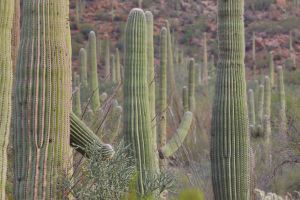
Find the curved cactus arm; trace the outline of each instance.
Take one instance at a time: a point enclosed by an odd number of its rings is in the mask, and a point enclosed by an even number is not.
[[[98,136],[94,134],[92,130],[90,130],[88,126],[82,121],[77,117],[75,113],[71,113],[70,116],[70,142],[71,146],[77,148],[75,149],[83,155],[85,155],[85,149],[89,146],[94,144],[94,143],[103,149],[103,157],[106,158],[110,158],[114,155],[114,151],[111,145],[102,143]]]
[[[192,112],[188,111],[184,114],[184,115],[181,123],[179,127],[176,132],[170,140],[171,141],[168,141],[166,145],[161,148],[159,152],[161,160],[162,158],[168,157],[174,154],[179,148],[183,143],[186,137],[187,136],[192,123],[193,117],[193,116]]]

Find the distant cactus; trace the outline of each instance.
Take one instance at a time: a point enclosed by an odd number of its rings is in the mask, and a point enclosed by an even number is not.
[[[197,66],[197,72],[198,70],[197,76],[198,80],[196,81],[198,81],[198,85],[202,85],[202,64],[198,63],[200,64],[195,65]]]
[[[105,59],[104,78],[106,79],[110,74],[110,66],[111,68],[110,63],[110,41],[108,40],[106,40],[105,45]]]
[[[293,33],[291,30],[289,33],[289,50],[292,51],[294,50],[293,43]]]
[[[244,0],[218,0],[218,28],[219,60],[217,69],[217,73],[214,103],[212,115],[211,146],[211,159],[212,181],[215,200],[248,200],[250,197],[250,182],[249,143],[250,143],[248,131],[248,119],[246,90],[245,69],[244,58],[245,54],[244,31],[244,21],[243,17],[244,13]]]
[[[116,80],[116,64],[115,55],[112,55],[111,58],[111,81],[114,83],[118,82]]]
[[[97,53],[96,51],[97,45],[95,32],[91,31],[89,34],[88,54],[88,58],[89,68],[88,72],[89,72],[88,76],[90,92],[89,96],[91,97],[91,107],[94,113],[98,111],[100,107],[99,88],[98,76],[97,69]]]
[[[182,99],[184,112],[190,111],[189,110],[189,105],[188,96],[189,98],[188,93],[188,87],[186,86],[185,85],[182,89]]]
[[[207,85],[208,83],[208,61],[207,44],[207,35],[208,34],[204,33],[203,38],[203,62],[202,71],[203,69],[202,74],[202,84]]]
[[[116,52],[116,57],[115,55],[116,62],[115,60],[116,68],[116,79],[118,84],[120,84],[122,82],[121,67],[120,60],[121,62],[120,57],[119,49],[117,47]]]
[[[190,59],[189,64],[189,82],[188,87],[189,85],[188,92],[188,97],[189,107],[189,111],[194,112],[195,110],[196,105],[195,98],[195,63],[194,59]]]
[[[270,80],[268,76],[265,77],[264,90],[265,88],[264,95],[264,123],[263,121],[264,129],[264,151],[265,162],[268,163],[269,168],[271,165],[271,150],[270,152],[271,146],[271,87]]]
[[[11,118],[12,102],[12,86],[13,80],[12,76],[13,72],[12,53],[14,50],[12,49],[11,42],[12,37],[11,32],[13,23],[14,11],[14,0],[3,0],[0,4],[0,36],[1,40],[0,47],[0,103],[0,164],[0,200],[6,200],[5,193],[6,180],[7,168],[7,149],[9,141],[10,127]]]
[[[256,63],[256,34],[254,31],[252,34],[252,57],[253,65],[257,64]]]
[[[77,116],[81,117],[82,113],[81,107],[80,90],[80,84],[79,77],[75,72],[73,76],[74,87],[73,100],[73,111]]]
[[[274,63],[273,56],[273,52],[270,52],[269,55],[269,76],[271,87],[275,86],[274,85]]]
[[[125,35],[125,43],[124,90],[124,132],[126,144],[130,145],[133,154],[136,159],[136,164],[138,175],[138,190],[141,195],[145,194],[144,182],[147,175],[155,174],[159,171],[157,157],[153,143],[155,143],[152,138],[151,121],[149,111],[149,92],[147,80],[147,47],[146,34],[147,30],[146,25],[146,17],[144,11],[136,8],[131,11],[128,17]]]
[[[286,107],[285,90],[284,81],[284,77],[282,65],[277,68],[278,74],[278,83],[280,104],[279,118],[280,120],[280,130],[279,130],[282,135],[286,135],[287,127]]]
[[[254,93],[252,89],[250,89],[248,93],[248,102],[249,118],[249,124],[251,133],[253,133],[256,125],[255,104],[255,102]]]
[[[68,8],[67,1],[55,0],[48,2],[38,3],[32,0],[28,0],[27,3],[23,3],[23,13],[21,35],[20,55],[18,61],[16,72],[15,91],[15,107],[14,112],[16,118],[14,140],[14,155],[15,159],[14,166],[14,199],[62,199],[63,193],[61,178],[62,174],[66,173],[69,167],[70,155],[70,128],[71,96],[70,39],[68,23]],[[42,16],[40,11],[47,11]]]
[[[88,86],[87,69],[87,54],[85,49],[83,48],[81,48],[79,53],[80,67],[80,79],[82,87],[85,90],[87,90]]]
[[[147,69],[148,67],[147,75],[149,91],[149,100],[151,123],[153,138],[155,142],[156,140],[156,112],[155,107],[156,109],[155,98],[156,100],[155,93],[155,86],[156,88],[155,81],[155,74],[154,59],[154,55],[153,28],[154,30],[153,23],[153,16],[151,12],[149,11],[145,11],[147,26]]]

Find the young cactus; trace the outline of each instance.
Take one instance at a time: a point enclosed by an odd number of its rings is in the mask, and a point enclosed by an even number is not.
[[[11,32],[13,23],[14,9],[14,0],[3,0],[0,4],[0,37],[2,42],[0,44],[0,106],[0,168],[0,200],[6,200],[5,192],[7,165],[7,149],[9,141],[10,126],[11,118],[12,90],[12,88],[13,78],[12,80],[13,66],[11,56],[13,51],[11,45]]]
[[[23,12],[21,35],[21,42],[17,67],[16,71],[15,92],[15,105],[14,114],[16,118],[14,138],[14,194],[14,199],[63,199],[62,178],[62,174],[66,173],[69,168],[70,154],[70,120],[69,116],[71,112],[71,76],[69,39],[70,39],[67,15],[68,11],[67,1],[55,0],[37,3],[35,0],[28,0],[23,6]]]
[[[194,59],[190,59],[189,64],[189,82],[188,87],[189,85],[188,92],[188,97],[189,107],[189,111],[194,112],[195,110],[195,92],[195,63]]]
[[[136,8],[131,11],[128,17],[125,35],[125,42],[124,91],[124,129],[125,143],[129,144],[131,149],[130,153],[133,154],[136,160],[136,164],[138,175],[138,190],[141,195],[145,194],[145,177],[148,175],[153,175],[159,172],[156,148],[154,148],[153,134],[151,128],[151,121],[149,109],[149,92],[147,78],[147,52],[146,31],[147,33],[146,24],[146,17],[144,11]]]
[[[245,71],[244,56],[245,58],[244,27],[244,0],[218,0],[218,20],[219,60],[217,70],[217,76],[216,80],[214,104],[212,116],[211,145],[211,159],[212,181],[215,200],[248,200],[250,196],[249,141],[248,115],[247,108]]]
[[[88,69],[89,75],[89,87],[91,91],[90,90],[91,106],[92,110],[96,113],[98,111],[100,107],[99,88],[98,76],[97,69],[97,53],[96,51],[97,45],[95,32],[91,31],[89,34],[88,54],[89,66],[89,71]]]

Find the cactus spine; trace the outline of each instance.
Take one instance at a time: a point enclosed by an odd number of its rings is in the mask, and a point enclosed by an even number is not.
[[[89,42],[88,46],[89,52],[88,50],[89,72],[89,87],[91,90],[91,95],[90,93],[91,99],[91,107],[94,113],[98,111],[100,107],[99,88],[98,78],[97,69],[97,53],[96,51],[97,45],[95,32],[91,31],[89,34]]]
[[[158,172],[156,149],[153,148],[154,146],[153,136],[151,128],[151,122],[149,110],[149,92],[147,78],[147,61],[146,22],[146,17],[144,11],[136,8],[131,11],[128,17],[125,36],[125,51],[124,96],[124,128],[125,142],[132,147],[131,153],[133,153],[136,159],[136,163],[138,174],[138,188],[140,194],[144,194],[145,189],[144,186],[144,181],[146,176]]]
[[[188,97],[189,107],[189,111],[190,111],[194,112],[195,110],[195,63],[194,59],[190,59],[189,64],[189,82],[188,87],[189,85],[188,92]]]
[[[218,4],[219,58],[215,90],[215,95],[212,118],[211,147],[212,175],[214,195],[216,200],[248,200],[250,195],[249,147],[248,120],[248,115],[246,101],[246,90],[245,71],[244,58],[245,54],[244,29],[244,0],[218,0]]]
[[[150,112],[152,132],[154,137],[154,141],[156,141],[156,114],[155,107],[156,109],[155,100],[155,77],[154,58],[154,51],[153,32],[153,16],[151,12],[149,11],[145,11],[147,26],[147,66],[148,70],[147,73],[149,92],[149,100]]]
[[[264,95],[265,93],[264,102],[264,134],[265,140],[264,144],[265,154],[265,162],[269,164],[269,168],[271,165],[271,150],[270,152],[271,144],[271,87],[270,80],[268,76],[265,77],[265,81],[264,90],[265,88]]]
[[[0,51],[0,97],[0,200],[5,200],[6,171],[7,173],[7,149],[9,137],[10,130],[11,114],[11,106],[12,86],[13,78],[12,80],[13,67],[11,54],[12,56],[11,39],[11,32],[13,23],[14,11],[14,1],[10,0],[5,0],[0,2],[0,36],[1,40]]]
[[[274,85],[274,65],[273,52],[270,52],[269,55],[269,76],[271,87],[275,86]]]
[[[73,102],[73,111],[77,116],[81,117],[82,112],[81,109],[81,102],[80,95],[81,97],[80,92],[81,92],[80,87],[79,76],[76,74],[73,75],[74,79],[74,85]]]
[[[284,79],[283,69],[282,66],[280,66],[277,68],[278,72],[278,79],[279,87],[278,85],[279,90],[280,108],[279,116],[280,120],[280,130],[279,130],[281,134],[285,136],[286,135],[287,127],[286,108],[285,92]]]
[[[61,184],[61,173],[67,171],[70,152],[70,121],[69,117],[71,110],[71,82],[70,59],[70,51],[67,39],[71,37],[66,30],[68,8],[66,1],[56,0],[49,2],[29,0],[23,4],[23,16],[19,57],[16,72],[15,97],[15,113],[16,119],[14,139],[15,174],[14,189],[14,193],[15,199],[62,199],[63,190],[57,186]]]
[[[203,38],[203,64],[202,79],[202,83],[205,85],[209,84],[208,83],[208,60],[207,45],[207,35],[208,34],[204,33]]]

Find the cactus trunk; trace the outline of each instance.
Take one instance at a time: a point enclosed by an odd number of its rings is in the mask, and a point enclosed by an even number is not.
[[[211,140],[212,179],[214,194],[216,200],[248,200],[250,195],[249,150],[248,117],[247,105],[244,56],[245,58],[244,23],[244,0],[218,0],[218,14],[219,60],[217,69],[217,73],[212,121]]]
[[[138,174],[138,188],[140,194],[144,194],[145,190],[144,186],[144,182],[147,175],[152,175],[159,171],[157,164],[157,153],[153,143],[157,143],[153,139],[153,134],[151,128],[151,122],[149,108],[149,92],[147,78],[147,67],[146,24],[146,20],[145,13],[140,9],[133,9],[130,13],[127,22],[125,37],[125,52],[124,95],[124,128],[125,142],[131,147],[132,151],[130,151],[136,159],[136,163]]]
[[[0,200],[5,200],[5,191],[7,167],[7,150],[9,139],[10,127],[11,117],[12,89],[12,85],[13,79],[12,78],[13,68],[11,56],[12,54],[11,39],[11,31],[13,23],[14,9],[14,0],[2,0],[0,3],[0,41],[0,79]]]
[[[15,115],[16,119],[14,139],[15,161],[15,169],[14,193],[15,199],[62,199],[63,191],[61,187],[61,182],[62,174],[67,174],[68,163],[70,152],[70,124],[69,115],[71,111],[71,83],[70,52],[68,40],[70,37],[69,33],[66,29],[68,8],[66,1],[56,0],[51,1],[33,0],[23,1],[23,16],[19,57],[16,72],[15,97]]]

